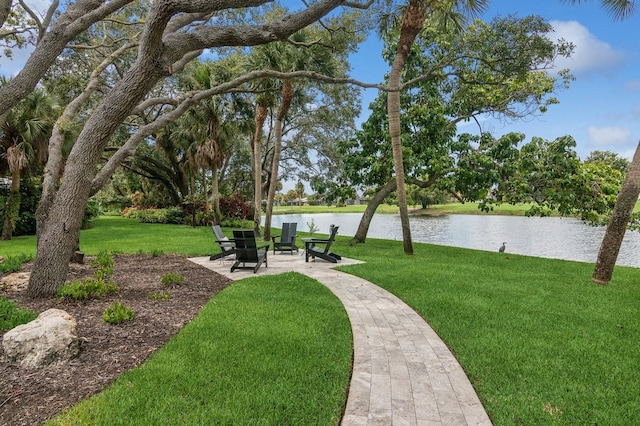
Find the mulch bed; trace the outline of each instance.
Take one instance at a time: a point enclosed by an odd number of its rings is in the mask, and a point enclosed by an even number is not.
[[[54,298],[31,300],[22,292],[6,292],[0,289],[0,295],[17,302],[23,307],[40,313],[50,308],[63,309],[77,320],[80,343],[80,352],[78,357],[65,364],[53,365],[37,370],[27,370],[5,360],[0,345],[0,425],[37,425],[84,399],[102,390],[123,373],[141,364],[155,351],[162,346],[186,324],[194,318],[209,299],[231,283],[228,278],[193,263],[183,256],[175,255],[150,256],[151,255],[116,255],[112,279],[121,289],[118,294],[83,302],[58,301]],[[115,301],[120,301],[136,312],[134,320],[120,325],[111,325],[102,321],[102,312]],[[85,261],[83,265],[72,264],[67,278],[70,282],[92,274],[96,268]],[[168,273],[181,274],[185,279],[183,285],[168,287],[160,283],[161,276]],[[149,292],[170,291],[171,298],[167,300],[150,300]],[[28,271],[32,265],[24,265],[23,270]]]

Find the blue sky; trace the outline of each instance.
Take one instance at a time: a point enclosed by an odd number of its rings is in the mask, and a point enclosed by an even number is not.
[[[487,21],[498,15],[514,14],[518,16],[539,15],[551,23],[556,31],[551,37],[563,38],[574,43],[576,47],[572,57],[556,63],[558,69],[569,68],[576,79],[568,89],[557,94],[560,104],[551,106],[546,113],[537,118],[510,123],[488,120],[482,122],[484,131],[490,131],[497,136],[514,131],[526,134],[526,142],[535,135],[550,141],[562,135],[572,135],[577,143],[576,151],[583,160],[593,150],[609,150],[631,159],[640,138],[640,10],[625,21],[615,21],[600,5],[600,1],[582,2],[574,6],[558,0],[489,0],[490,8],[480,17]],[[352,57],[353,77],[366,82],[380,82],[390,67],[380,58],[381,44],[376,36],[371,36],[362,46],[359,52]],[[369,89],[363,92],[363,108],[361,120],[368,118],[368,106],[377,94],[375,90]],[[477,124],[466,131],[478,132]]]
[[[600,5],[600,0],[584,2],[578,5],[571,5],[559,0],[489,0],[490,9],[481,17],[488,21],[498,15],[515,14],[522,17],[531,14],[540,15],[553,24],[555,31],[554,35],[573,42],[576,46],[573,57],[557,64],[558,69],[570,68],[577,79],[568,90],[558,93],[559,105],[552,105],[547,112],[538,118],[512,123],[504,123],[494,120],[482,121],[483,131],[491,131],[497,136],[514,131],[525,133],[528,140],[535,135],[549,140],[568,134],[575,138],[578,145],[576,149],[583,160],[592,150],[610,150],[630,159],[640,138],[640,11],[626,21],[614,21]],[[381,44],[377,36],[372,34],[361,47],[358,53],[352,56],[353,78],[372,83],[382,82],[389,67],[381,58]],[[14,60],[9,62],[0,57],[0,74],[11,75],[18,71],[26,59],[28,52],[16,52]],[[368,105],[375,98],[377,91],[369,88],[363,92],[363,109],[360,120],[368,118]],[[49,0],[30,0],[29,4],[47,5]],[[476,127],[467,130],[478,132]]]

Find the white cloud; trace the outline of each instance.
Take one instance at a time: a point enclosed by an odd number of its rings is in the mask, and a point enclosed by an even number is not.
[[[631,131],[628,129],[617,127],[604,127],[588,126],[587,131],[591,145],[597,147],[607,147],[611,148],[615,146],[621,146],[628,145],[631,141]]]
[[[584,26],[576,21],[550,21],[555,31],[549,36],[556,39],[563,39],[574,44],[575,48],[573,54],[568,58],[560,57],[555,62],[555,66],[559,69],[569,68],[573,73],[578,72],[603,71],[618,67],[623,61],[625,56],[623,52],[615,50],[611,45],[599,39]]]

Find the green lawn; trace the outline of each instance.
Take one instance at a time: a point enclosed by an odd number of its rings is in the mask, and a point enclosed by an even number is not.
[[[366,260],[366,264],[339,268],[364,278],[398,295],[428,321],[452,350],[468,374],[495,425],[582,424],[627,425],[640,423],[640,315],[640,268],[617,267],[610,286],[597,286],[590,281],[593,264],[546,259],[415,243],[413,257],[402,254],[402,242],[370,239],[363,245],[349,246],[347,237],[340,237],[332,249],[341,255]],[[163,424],[247,424],[244,410],[259,413],[260,424],[337,424],[337,408],[342,405],[349,375],[350,337],[346,317],[337,300],[317,282],[295,274],[279,277],[257,277],[235,283],[208,303],[199,316],[145,365],[120,379],[114,386],[69,414],[61,424],[114,424],[158,423]],[[93,229],[81,232],[81,248],[89,254],[105,249],[122,252],[158,251],[208,255],[214,248],[211,230],[168,225],[144,225],[118,218],[98,219]],[[17,255],[30,247],[23,241],[11,241],[0,246],[0,256]],[[273,374],[278,378],[273,388],[265,389],[254,384]],[[296,384],[308,388],[317,381],[321,385],[306,396]],[[292,372],[280,380],[277,362]],[[327,365],[328,371],[318,378],[317,364]],[[218,386],[218,379],[222,388],[210,392],[200,387]],[[202,369],[216,375],[215,384]],[[282,350],[271,358],[268,352]],[[236,391],[230,384],[241,383]]]
[[[640,317],[637,310],[640,305],[640,269],[617,267],[610,286],[598,286],[591,282],[592,264],[529,257],[421,244],[415,244],[414,256],[403,256],[401,242],[367,240],[366,247],[339,247],[340,253],[365,260],[366,264],[339,268],[345,271],[369,280],[397,295],[421,314],[451,348],[470,378],[495,425],[531,425],[548,424],[571,425],[627,425],[640,423],[640,370],[637,366],[640,359]],[[396,253],[390,261],[389,253]]]
[[[66,412],[50,423],[58,425],[250,425],[337,425],[345,402],[350,373],[352,339],[348,319],[340,302],[328,289],[308,277],[294,273],[278,276],[265,276],[246,279],[225,289],[205,306],[199,315],[165,346],[140,367],[123,375],[109,388]]]

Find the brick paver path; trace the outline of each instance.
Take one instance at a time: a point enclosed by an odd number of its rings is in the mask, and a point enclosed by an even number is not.
[[[304,256],[285,254],[270,255],[268,259],[268,267],[261,267],[257,274],[275,274],[290,271],[300,272],[317,280],[326,286],[341,300],[348,314],[353,332],[354,364],[345,413],[342,422],[342,426],[361,425],[438,425],[447,426],[470,425],[492,425],[490,420],[471,384],[460,365],[444,343],[424,320],[401,300],[385,290],[363,279],[331,269],[336,265],[318,259],[314,262],[304,263]],[[230,273],[230,261],[209,261],[208,257],[190,259],[197,263],[233,279],[239,279],[254,275],[251,271],[238,271]],[[340,264],[357,263],[349,259],[343,259]]]

